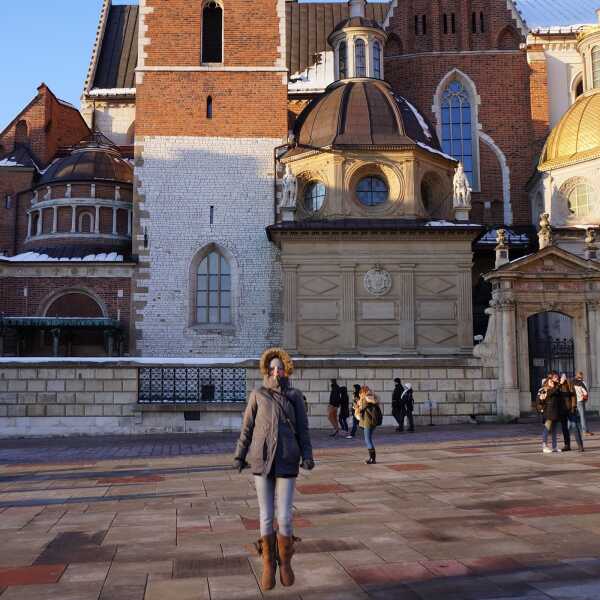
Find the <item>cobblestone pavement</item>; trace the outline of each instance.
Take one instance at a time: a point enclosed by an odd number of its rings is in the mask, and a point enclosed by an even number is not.
[[[299,476],[295,504],[295,533],[302,538],[294,561],[297,585],[260,594],[257,582],[259,562],[250,545],[258,536],[257,506],[251,476],[229,469],[235,435],[112,437],[0,441],[0,600],[228,600],[266,598],[317,600],[389,599],[394,600],[484,600],[516,598],[531,600],[599,600],[600,587],[600,435],[586,438],[586,451],[544,455],[540,452],[539,425],[426,427],[414,434],[397,434],[390,430],[377,431],[378,465],[364,465],[365,451],[359,439],[329,438],[324,431],[313,434],[317,468]]]

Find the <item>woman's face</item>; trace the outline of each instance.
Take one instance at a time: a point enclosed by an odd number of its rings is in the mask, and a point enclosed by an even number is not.
[[[274,357],[269,363],[269,378],[273,381],[279,383],[279,384],[286,379],[286,374],[284,366],[282,362],[278,357]]]

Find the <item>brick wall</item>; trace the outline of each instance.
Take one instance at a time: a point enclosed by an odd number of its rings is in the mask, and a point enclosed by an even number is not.
[[[16,239],[16,229],[15,225],[17,216],[19,203],[18,192],[31,186],[34,171],[30,170],[9,168],[0,168],[0,252],[10,255],[15,251]],[[11,197],[11,204],[9,209],[5,208],[5,200],[7,195]]]

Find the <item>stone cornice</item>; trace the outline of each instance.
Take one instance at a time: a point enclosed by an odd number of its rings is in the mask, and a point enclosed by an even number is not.
[[[136,266],[136,263],[93,262],[72,262],[51,261],[47,262],[0,262],[0,278],[34,278],[39,277],[48,278],[69,277],[130,278]]]

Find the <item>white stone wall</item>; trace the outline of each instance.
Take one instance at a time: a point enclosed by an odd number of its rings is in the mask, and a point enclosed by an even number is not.
[[[95,118],[95,124],[97,128],[117,145],[132,145],[134,140],[130,130],[135,120],[135,103],[96,105]]]
[[[273,149],[282,142],[277,139],[194,138],[190,137],[153,137],[135,140],[140,149],[136,166],[138,205],[138,244],[146,229],[148,242],[147,257],[141,250],[137,290],[134,295],[136,327],[138,332],[137,353],[146,356],[237,356],[255,357],[267,346],[279,342],[281,335],[281,276],[277,248],[267,239],[265,228],[274,221],[274,177]],[[233,264],[234,332],[205,331],[191,323],[190,267],[196,254],[210,243],[218,244],[231,257]],[[213,225],[210,224],[210,206],[214,208]]]

